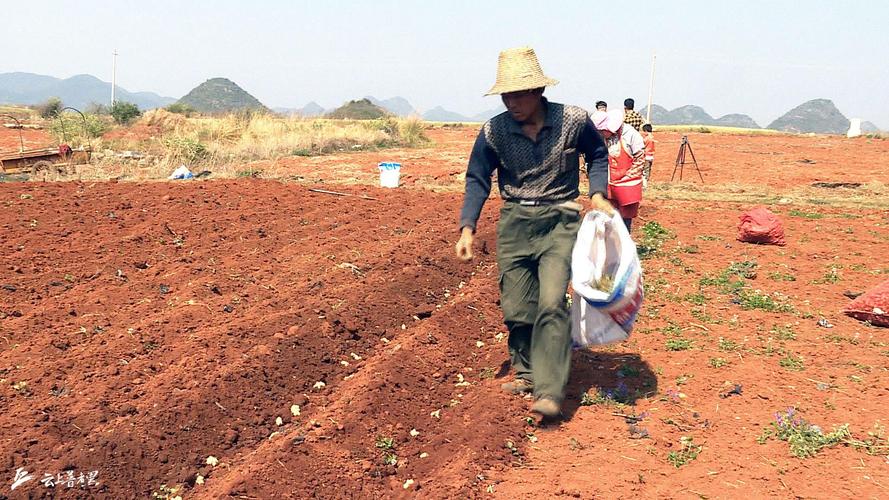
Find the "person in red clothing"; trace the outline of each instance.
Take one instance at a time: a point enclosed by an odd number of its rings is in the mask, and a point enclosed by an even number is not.
[[[632,219],[637,216],[642,197],[642,173],[644,161],[645,145],[642,137],[633,127],[623,124],[624,115],[623,110],[614,110],[606,112],[596,110],[590,118],[603,138],[608,149],[609,173],[608,180],[607,197],[620,213],[628,231],[631,231]]]
[[[655,142],[652,125],[647,123],[642,126],[642,135],[645,147],[645,162],[643,166],[643,188],[647,187],[649,181],[655,153]]]

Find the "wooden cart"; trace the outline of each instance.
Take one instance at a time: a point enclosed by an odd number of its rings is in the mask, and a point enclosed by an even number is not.
[[[19,151],[0,151],[0,175],[7,175],[24,174],[39,179],[51,174],[57,177],[67,175],[73,166],[90,163],[92,150],[89,144],[74,148],[64,143],[56,147],[51,147],[35,149],[25,149],[23,137],[21,132],[22,126],[18,119],[13,116],[4,114],[0,116],[14,121],[19,132],[20,138],[20,146]],[[79,113],[86,129],[85,117],[78,110],[71,108],[65,108]],[[62,117],[60,112],[59,118],[61,122]],[[64,135],[64,125],[62,129]]]

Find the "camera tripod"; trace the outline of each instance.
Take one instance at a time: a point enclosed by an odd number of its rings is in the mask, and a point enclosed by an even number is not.
[[[671,181],[672,183],[678,169],[679,173],[679,180],[682,181],[684,166],[686,163],[686,150],[691,156],[691,162],[687,162],[693,164],[703,184],[704,181],[701,172],[699,168],[693,151],[691,145],[688,141],[687,136],[682,136],[680,147],[677,157],[673,173],[671,177]]]

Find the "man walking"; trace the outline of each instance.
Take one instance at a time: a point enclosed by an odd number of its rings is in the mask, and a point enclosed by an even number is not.
[[[455,247],[458,258],[471,260],[473,236],[480,213],[491,189],[491,176],[496,170],[499,190],[504,201],[497,229],[497,256],[500,278],[501,306],[509,333],[508,346],[516,378],[502,386],[504,390],[517,394],[533,392],[535,399],[531,410],[547,418],[559,416],[569,373],[571,349],[570,326],[565,294],[570,275],[571,254],[580,224],[582,205],[574,200],[579,196],[579,154],[586,157],[592,207],[613,214],[613,206],[604,196],[607,187],[608,169],[607,148],[584,110],[579,107],[553,103],[543,97],[544,88],[559,83],[543,74],[533,49],[525,47],[500,52],[495,84],[486,95],[499,94],[507,110],[485,123],[474,144],[467,169],[464,201],[460,216],[461,236]]]
[[[645,121],[643,117],[639,113],[634,110],[635,102],[631,97],[624,100],[624,123],[625,123],[631,126],[638,132],[640,131],[642,126]]]

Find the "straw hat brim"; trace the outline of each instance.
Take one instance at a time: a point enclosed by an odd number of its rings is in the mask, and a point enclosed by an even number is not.
[[[488,92],[484,94],[485,96],[501,94],[552,86],[559,84],[558,80],[547,77],[544,75],[530,75],[525,78],[512,79],[505,81],[496,83]]]

